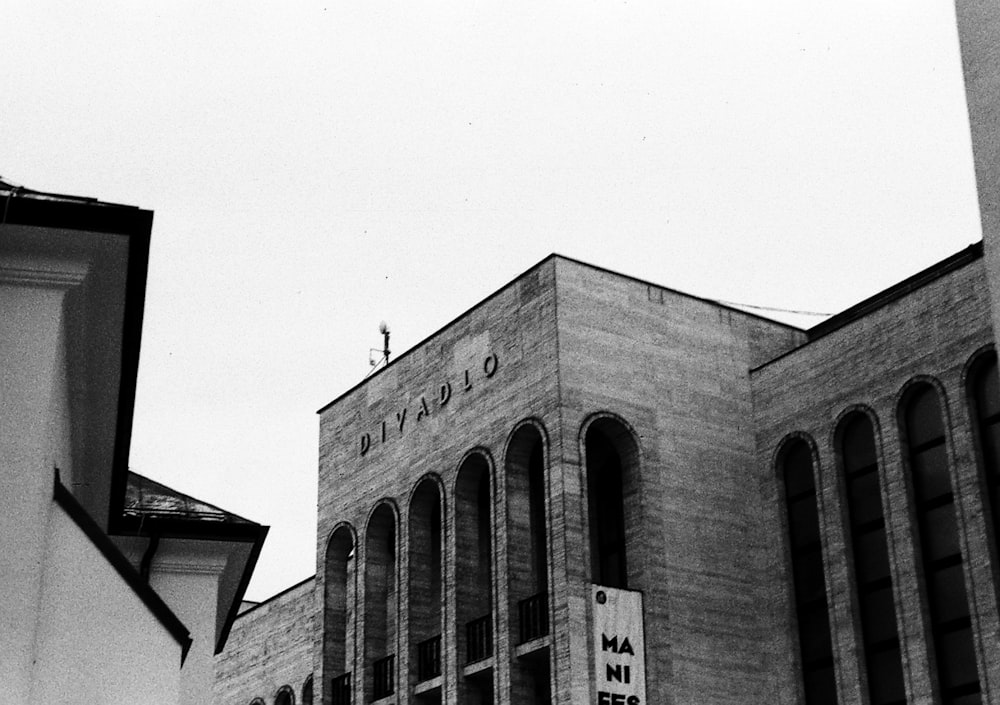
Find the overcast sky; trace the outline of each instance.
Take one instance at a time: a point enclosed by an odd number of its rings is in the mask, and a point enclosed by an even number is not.
[[[390,322],[393,352],[404,351],[553,251],[701,296],[786,309],[835,312],[980,239],[953,6],[947,0],[616,2],[155,2],[85,3],[32,1],[6,6],[0,29],[0,176],[27,187],[137,205],[155,212],[131,463],[141,473],[272,528],[247,597],[260,600],[315,572],[317,410],[367,374],[369,348],[380,346],[379,320]]]

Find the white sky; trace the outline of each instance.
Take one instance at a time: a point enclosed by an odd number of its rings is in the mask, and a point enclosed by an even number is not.
[[[0,176],[27,187],[138,205],[155,211],[132,454],[133,469],[272,528],[247,597],[260,600],[314,573],[317,410],[367,374],[369,348],[380,346],[379,320],[390,322],[393,353],[402,352],[553,251],[702,296],[790,309],[839,310],[980,239],[953,6],[948,0],[564,2],[154,2],[89,3],[32,1],[7,6],[0,27]]]

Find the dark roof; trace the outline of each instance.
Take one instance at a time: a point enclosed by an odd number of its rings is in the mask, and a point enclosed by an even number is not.
[[[113,524],[113,533],[124,535],[219,541],[228,542],[232,551],[241,556],[242,568],[235,566],[231,582],[224,578],[220,587],[222,591],[220,606],[223,610],[222,619],[218,625],[215,652],[219,653],[223,649],[234,621],[241,608],[242,602],[269,528],[173,489],[129,470],[122,509]]]
[[[10,182],[0,176],[0,197],[8,199],[15,197],[46,201],[56,201],[69,203],[88,204],[124,208],[135,208],[137,207],[103,202],[93,197],[84,197],[33,190]]]
[[[130,517],[183,519],[195,521],[253,525],[257,527],[256,523],[203,501],[180,492],[130,470],[128,476],[125,499],[122,510],[123,516]]]

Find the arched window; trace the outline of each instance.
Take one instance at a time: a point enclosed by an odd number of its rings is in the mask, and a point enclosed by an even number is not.
[[[973,366],[970,376],[970,397],[980,461],[986,485],[987,503],[991,511],[996,551],[1000,554],[1000,384],[998,380],[997,354],[992,351],[980,357]]]
[[[949,473],[944,423],[936,390],[929,383],[916,384],[903,400],[902,414],[917,520],[924,581],[930,615],[932,638],[942,699],[944,704],[977,703],[980,689],[971,625],[952,484]]]
[[[356,569],[354,532],[348,525],[340,525],[333,532],[327,546],[325,572],[323,656],[324,672],[333,692],[333,702],[338,704],[350,702],[356,619]]]
[[[469,455],[460,466],[455,487],[455,551],[454,580],[456,592],[456,618],[458,629],[458,658],[459,666],[484,660],[493,656],[492,519],[493,494],[490,462],[484,454],[477,452]],[[458,702],[488,702],[492,699],[487,688],[493,681],[482,682],[471,679],[463,679],[459,686]]]
[[[252,699],[249,705],[266,705],[264,700],[261,698],[257,697],[257,698]]]
[[[849,525],[848,535],[853,551],[855,587],[860,616],[870,703],[874,705],[905,705],[905,689],[902,667],[900,643],[894,603],[874,430],[870,418],[863,413],[856,411],[843,420],[839,434],[839,447],[845,486]]]
[[[642,586],[635,580],[644,563],[634,554],[641,529],[637,508],[640,503],[638,450],[631,432],[620,422],[610,417],[601,417],[588,424],[584,441],[588,492],[592,582],[609,587],[638,589]]]
[[[411,498],[409,512],[409,636],[411,647],[411,666],[414,682],[422,682],[441,675],[442,593],[442,500],[439,483],[433,478],[425,478],[418,485]]]
[[[275,696],[274,705],[295,705],[294,691],[292,689],[289,685],[283,685],[277,692]]]
[[[543,439],[537,427],[529,423],[521,426],[512,437],[507,449],[504,474],[506,485],[508,540],[508,564],[510,613],[519,617],[511,621],[513,643],[524,643],[548,633],[548,609],[547,605],[548,567],[545,496],[546,478]]]
[[[365,616],[364,636],[365,644],[365,665],[369,675],[366,679],[367,700],[376,700],[392,694],[395,690],[395,652],[397,621],[397,598],[396,515],[391,505],[385,501],[374,510],[368,523],[365,539]]]
[[[313,705],[313,676],[309,675],[303,684],[301,694],[301,701],[302,705]]]
[[[830,627],[812,454],[810,447],[804,440],[796,438],[788,442],[779,454],[779,473],[783,481],[795,604],[798,621],[798,635],[806,705],[824,705],[837,703]]]
[[[523,423],[512,435],[505,454],[505,471],[507,522],[510,637],[512,644],[524,644],[549,634],[548,591],[548,555],[546,505],[546,469],[545,444],[540,428],[532,423]],[[549,656],[540,649],[533,652],[533,659],[517,659],[511,668],[511,698],[513,702],[532,703],[551,703]]]

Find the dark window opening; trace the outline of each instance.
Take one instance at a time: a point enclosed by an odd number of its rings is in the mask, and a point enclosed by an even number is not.
[[[945,429],[937,393],[930,385],[922,384],[913,391],[906,402],[903,416],[908,454],[909,468],[916,508],[920,552],[923,566],[923,582],[927,597],[937,674],[943,702],[947,705],[963,702],[981,691],[975,662],[969,608],[963,571],[963,558],[959,545],[958,527],[947,458]]]
[[[894,604],[885,524],[873,427],[868,417],[858,412],[845,420],[840,437],[842,468],[845,482],[849,525],[849,536],[853,550],[855,587],[860,619],[870,701],[871,705],[900,705],[906,702],[901,652]]]
[[[811,450],[803,440],[792,440],[781,454],[780,469],[785,491],[785,501],[793,583],[794,601],[796,607],[801,665],[806,705],[824,705],[837,703],[830,628],[816,494]]]
[[[587,434],[586,449],[591,522],[592,564],[592,581],[598,584],[618,588],[628,588],[628,575],[622,464],[619,454],[607,436],[597,429],[591,429]]]

